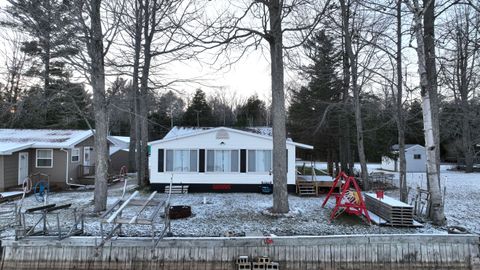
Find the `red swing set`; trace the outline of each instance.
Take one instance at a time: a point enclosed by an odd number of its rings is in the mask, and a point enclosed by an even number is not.
[[[357,182],[353,176],[347,176],[344,172],[340,172],[335,179],[333,184],[324,201],[322,205],[322,209],[325,206],[331,196],[339,181],[344,180],[345,182],[341,187],[341,193],[337,194],[334,194],[336,200],[336,204],[331,214],[330,219],[331,221],[337,217],[344,212],[362,217],[360,216],[365,215],[369,225],[371,222],[369,215],[359,187]],[[354,191],[349,190],[351,185],[353,185]]]

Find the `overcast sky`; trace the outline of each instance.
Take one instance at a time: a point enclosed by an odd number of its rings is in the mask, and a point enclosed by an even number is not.
[[[161,72],[168,77],[178,79],[194,79],[196,83],[179,83],[174,87],[181,92],[186,91],[185,96],[189,96],[197,88],[201,88],[208,93],[220,88],[230,92],[236,92],[239,96],[247,97],[254,94],[258,94],[261,98],[270,94],[270,69],[269,62],[259,49],[248,53],[238,62],[233,64],[229,67],[218,70],[218,65],[211,66],[207,64],[200,64],[195,61],[174,64],[169,66],[166,70]],[[9,50],[8,45],[3,38],[0,42],[0,50],[4,52]],[[0,8],[7,6],[7,0],[0,0]],[[0,57],[0,63],[4,66],[5,61],[3,53]],[[111,77],[106,80],[111,81],[115,78]],[[161,77],[156,79],[162,81]]]

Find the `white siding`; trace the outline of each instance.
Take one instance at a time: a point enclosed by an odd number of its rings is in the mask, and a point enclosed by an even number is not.
[[[164,142],[158,141],[151,144],[151,155],[149,159],[150,177],[150,182],[165,184],[170,182],[172,172],[158,172],[158,149],[191,149],[234,150],[246,149],[257,150],[272,150],[272,140],[229,130],[227,131],[229,139],[217,139],[216,130],[214,131]],[[173,183],[194,184],[259,184],[266,181],[273,181],[272,176],[267,172],[262,173],[258,172],[251,173],[251,172],[242,173],[232,172],[207,172],[203,173],[195,172],[174,172]],[[288,184],[295,184],[295,146],[292,144],[287,144],[288,154]]]
[[[406,172],[426,172],[426,155],[425,148],[420,145],[416,145],[409,148],[405,150],[406,166]],[[399,160],[396,161],[385,156],[382,159],[382,169],[392,171],[399,171]],[[419,155],[421,159],[414,159],[415,155]]]
[[[407,172],[425,172],[426,170],[426,152],[424,147],[419,145],[410,148],[406,150],[406,154]],[[414,155],[420,155],[420,159],[414,159]]]

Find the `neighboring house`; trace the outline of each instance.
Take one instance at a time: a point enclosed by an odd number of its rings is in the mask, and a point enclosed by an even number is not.
[[[91,130],[54,130],[12,129],[0,129],[0,191],[16,186],[21,185],[24,179],[30,175],[37,173],[48,174],[51,186],[64,187],[85,177],[91,177],[94,173],[95,160],[93,135]]]
[[[417,144],[406,144],[405,147],[406,169],[407,172],[426,172],[426,154],[425,147]],[[393,158],[385,156],[382,157],[382,169],[392,171],[399,171],[399,163],[398,154],[399,148],[398,144],[394,144],[391,148]]]
[[[130,137],[122,136],[109,136],[109,140],[112,144],[109,149],[110,159],[109,170],[111,174],[119,174],[123,166],[128,166],[129,149]]]
[[[231,190],[258,191],[261,182],[272,182],[272,128],[253,128],[237,129],[224,127],[210,128],[194,128],[174,127],[163,139],[150,142],[151,152],[149,160],[150,182],[153,187],[160,190],[169,184],[173,174],[173,184],[189,185],[190,190],[200,191],[219,190]],[[287,178],[290,191],[295,189],[296,167],[295,169],[296,148],[313,149],[313,146],[294,142],[290,139],[286,139],[287,163]]]

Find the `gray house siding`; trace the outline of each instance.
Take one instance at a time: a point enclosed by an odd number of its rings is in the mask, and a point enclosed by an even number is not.
[[[79,166],[84,164],[84,148],[89,146],[92,150],[91,151],[91,163],[90,167],[95,165],[95,154],[93,149],[94,145],[94,138],[93,136],[76,145],[73,147],[79,149],[80,154],[78,162],[72,162],[71,155],[72,155],[72,151],[73,150],[69,149],[69,178],[73,181],[77,180],[78,174]]]
[[[66,186],[65,179],[66,181],[66,162],[67,154],[65,151],[58,149],[53,149],[53,164],[52,168],[40,168],[36,166],[36,155],[37,149],[33,148],[29,150],[29,174],[41,173],[49,175],[49,181],[51,186],[62,187]],[[44,149],[49,149],[47,148],[41,148]]]
[[[18,185],[18,152],[16,152],[11,155],[3,157],[3,166],[5,190],[7,188],[13,187]]]
[[[91,166],[95,166],[95,154],[93,149],[94,143],[94,137],[92,136],[77,144],[74,148],[79,148],[80,154],[78,162],[72,162],[72,149],[40,148],[43,149],[51,149],[53,154],[53,164],[52,168],[44,168],[36,166],[37,152],[37,148],[31,148],[16,152],[11,155],[0,156],[0,191],[3,191],[7,189],[18,185],[18,162],[19,152],[28,152],[28,175],[39,173],[47,174],[49,177],[50,184],[55,187],[63,188],[66,187],[67,167],[68,164],[68,176],[69,180],[73,181],[77,180],[79,166],[84,164],[84,147],[91,147]]]
[[[122,166],[128,166],[128,159],[129,151],[119,150],[110,156],[109,172],[114,175],[118,175],[120,172]]]

